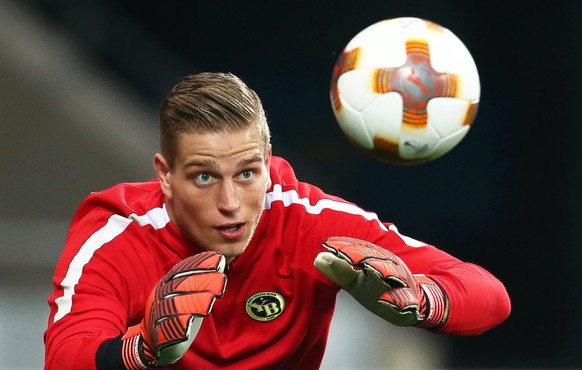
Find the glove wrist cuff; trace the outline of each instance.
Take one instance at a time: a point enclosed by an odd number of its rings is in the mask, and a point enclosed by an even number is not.
[[[449,308],[448,298],[440,286],[433,280],[423,275],[415,275],[415,277],[419,283],[420,288],[424,297],[421,307],[421,312],[424,316],[424,319],[416,326],[423,328],[435,330],[443,326],[448,318]]]
[[[127,370],[137,370],[152,369],[156,368],[155,362],[155,358],[149,349],[149,347],[143,339],[141,332],[141,325],[135,325],[137,326],[129,327],[122,339],[122,360]]]

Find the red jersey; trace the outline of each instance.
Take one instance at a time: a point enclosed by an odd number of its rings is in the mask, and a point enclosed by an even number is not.
[[[265,197],[265,209],[249,247],[227,267],[228,281],[223,299],[216,300],[211,314],[205,319],[189,350],[169,369],[193,369],[200,368],[241,369],[276,368],[318,369],[322,360],[339,287],[330,281],[312,265],[316,255],[324,250],[321,245],[325,237],[342,235],[367,240],[388,249],[403,259],[413,273],[423,273],[438,282],[450,300],[450,316],[439,332],[464,335],[478,334],[498,324],[507,317],[511,305],[503,284],[481,267],[461,261],[432,246],[400,234],[393,224],[381,222],[376,215],[340,198],[326,194],[315,186],[298,181],[290,165],[281,158],[272,157],[270,172],[272,184]],[[46,353],[45,369],[95,369],[95,355],[100,344],[125,332],[129,326],[138,324],[143,318],[146,299],[157,282],[175,263],[201,251],[183,236],[170,220],[165,208],[164,199],[158,180],[148,182],[120,184],[88,196],[82,203],[72,220],[63,252],[57,264],[53,280],[54,290],[48,300],[50,312],[45,338]]]

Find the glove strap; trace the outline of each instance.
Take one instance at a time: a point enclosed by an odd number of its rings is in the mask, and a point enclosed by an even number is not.
[[[449,311],[449,303],[445,293],[439,285],[433,280],[422,274],[414,275],[418,282],[424,297],[420,310],[424,316],[424,320],[420,322],[417,326],[422,328],[431,329],[437,329],[444,325],[448,317]]]
[[[137,370],[152,369],[156,368],[155,363],[155,357],[146,341],[143,340],[141,332],[141,325],[137,325],[130,327],[122,338],[122,360],[127,370]]]

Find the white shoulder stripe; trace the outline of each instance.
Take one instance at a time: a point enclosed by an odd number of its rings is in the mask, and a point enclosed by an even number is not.
[[[354,215],[359,215],[369,221],[376,221],[381,229],[385,231],[390,230],[394,232],[410,247],[421,247],[427,244],[400,233],[395,225],[390,224],[388,228],[380,221],[376,213],[366,211],[352,204],[328,199],[321,199],[316,204],[311,205],[308,198],[300,198],[297,192],[293,190],[283,192],[281,184],[274,184],[273,191],[266,194],[266,198],[265,209],[270,209],[273,202],[281,201],[286,208],[293,204],[298,204],[304,206],[307,213],[312,214],[320,214],[322,210],[327,209],[346,213]]]
[[[160,229],[165,227],[170,220],[166,208],[165,203],[162,208],[155,208],[150,210],[141,216],[134,214],[130,214],[129,218],[136,221],[140,226],[150,225],[156,229]]]
[[[357,206],[352,204],[328,199],[322,199],[311,205],[308,198],[300,198],[298,194],[295,190],[291,190],[283,192],[281,184],[274,184],[273,191],[266,194],[265,209],[270,209],[273,202],[281,201],[285,207],[287,207],[293,204],[298,204],[304,206],[308,214],[319,214],[325,209],[327,209],[342,212],[354,215],[359,215],[369,221],[376,221],[381,229],[387,231],[386,227],[378,218],[377,214],[365,211]]]
[[[170,221],[164,205],[163,208],[155,208],[142,215],[131,214],[128,218],[115,214],[110,217],[105,225],[89,237],[72,260],[65,276],[60,284],[64,288],[63,296],[56,298],[55,302],[58,308],[53,321],[56,322],[72,311],[72,299],[75,293],[75,287],[78,283],[82,275],[84,266],[89,262],[95,252],[105,244],[109,242],[122,233],[131,222],[135,221],[141,226],[150,225],[156,229],[161,229]]]

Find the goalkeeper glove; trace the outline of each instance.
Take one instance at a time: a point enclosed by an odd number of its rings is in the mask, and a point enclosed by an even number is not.
[[[319,253],[314,262],[314,266],[330,279],[335,282],[354,297],[362,305],[375,314],[397,326],[416,326],[435,329],[443,325],[448,315],[448,300],[443,290],[437,285],[435,281],[421,274],[412,274],[404,262],[398,257],[389,251],[366,241],[345,237],[331,237],[324,240],[323,246],[327,251]]]
[[[167,366],[179,360],[188,349],[196,336],[205,316],[210,315],[215,299],[223,296],[227,280],[226,276],[223,272],[225,267],[225,258],[219,252],[203,252],[185,259],[177,264],[156,284],[149,297],[146,305],[145,316],[141,323],[129,328],[122,338],[122,356],[123,362],[127,369],[133,370]]]

